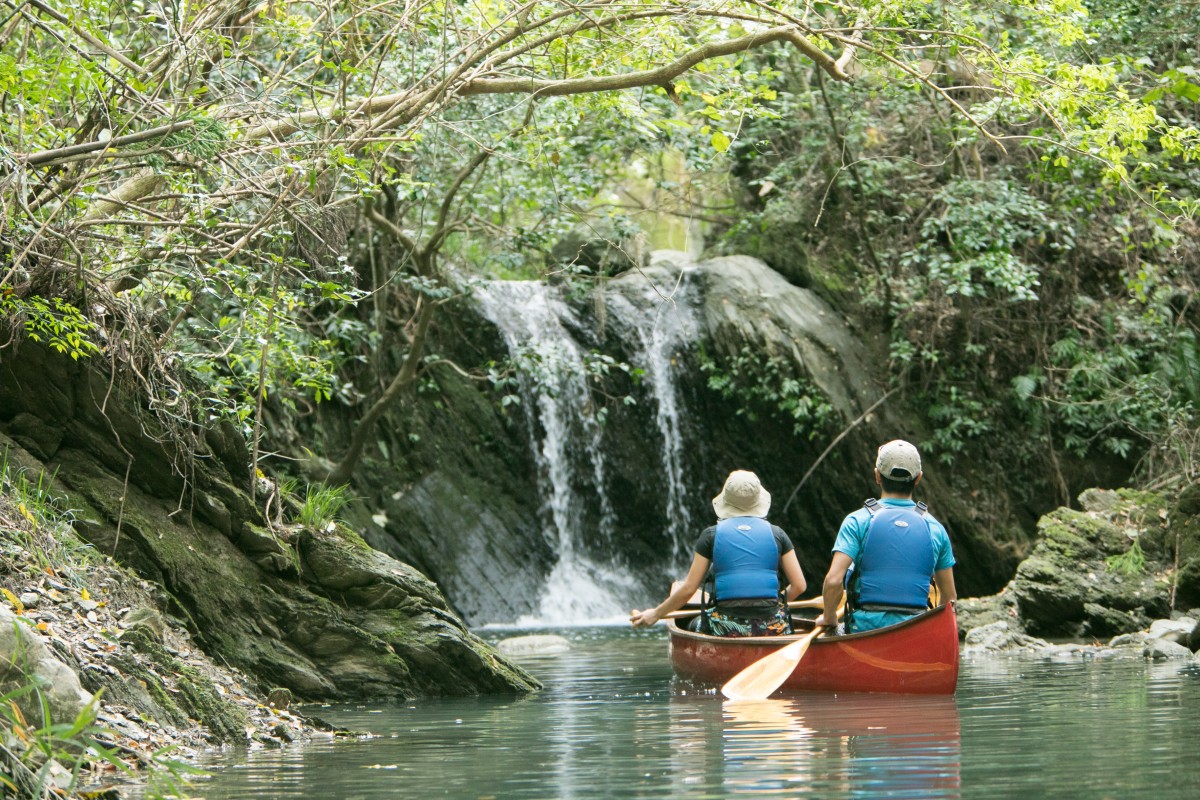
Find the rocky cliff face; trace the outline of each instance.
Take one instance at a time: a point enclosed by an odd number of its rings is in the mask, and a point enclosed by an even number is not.
[[[863,417],[886,392],[875,343],[811,292],[794,286],[755,258],[730,257],[698,262],[682,254],[659,252],[646,269],[629,271],[578,297],[560,286],[492,286],[450,307],[434,334],[435,351],[469,369],[517,357],[541,382],[498,390],[448,369],[429,368],[422,394],[390,412],[354,479],[354,493],[362,499],[350,516],[369,543],[429,573],[469,622],[511,621],[526,614],[552,620],[556,610],[575,601],[569,593],[603,589],[594,606],[626,608],[660,596],[690,558],[690,544],[712,517],[710,501],[732,469],[754,469],[775,497],[771,518],[791,533],[811,584],[822,578],[841,517],[877,491],[872,479],[874,451],[880,442],[902,436],[920,444],[927,436],[925,416],[896,393]],[[954,537],[963,593],[993,592],[1007,580],[1031,537],[1037,514],[992,480],[974,478],[969,464],[951,471],[930,461],[921,494]],[[334,459],[354,420],[350,414],[331,413],[296,431],[282,449],[305,446]],[[568,557],[578,566],[574,573],[561,567]]]
[[[435,584],[415,569],[371,548],[346,526],[319,531],[269,522],[249,493],[248,457],[240,438],[228,431],[190,431],[185,437],[169,431],[98,364],[78,363],[26,341],[18,351],[6,350],[0,366],[0,448],[7,451],[10,464],[50,479],[64,506],[75,510],[76,530],[93,545],[162,587],[170,614],[179,617],[208,652],[254,677],[264,689],[284,685],[304,699],[388,698],[420,695],[528,691],[537,682],[468,632]]]

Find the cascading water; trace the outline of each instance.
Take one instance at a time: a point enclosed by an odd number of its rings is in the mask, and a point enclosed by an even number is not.
[[[632,273],[622,287],[623,293],[613,293],[607,301],[613,312],[612,316],[626,327],[625,337],[638,347],[630,358],[643,369],[656,404],[655,421],[662,440],[661,455],[663,473],[667,481],[666,512],[669,539],[672,543],[672,572],[680,574],[686,570],[696,532],[692,527],[692,516],[688,507],[688,485],[683,456],[684,444],[676,376],[680,351],[688,343],[698,340],[698,323],[693,310],[689,274],[694,269],[684,266],[678,273],[644,272]],[[659,284],[647,275],[661,276],[665,279]]]
[[[603,541],[611,539],[613,510],[605,489],[605,469],[601,433],[587,383],[587,353],[572,337],[566,325],[579,325],[573,313],[552,288],[541,283],[497,281],[476,288],[475,295],[483,313],[500,330],[518,370],[519,389],[538,473],[537,478],[543,534],[556,550],[558,559],[542,590],[538,613],[517,623],[555,625],[622,619],[627,615],[627,599],[637,587],[624,573],[590,559],[579,547],[590,527]],[[584,513],[589,497],[598,502],[598,519],[589,520]]]

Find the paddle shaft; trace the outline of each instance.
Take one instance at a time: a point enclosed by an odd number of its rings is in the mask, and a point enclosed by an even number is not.
[[[802,638],[772,652],[749,665],[722,686],[721,691],[724,696],[732,700],[753,699],[765,699],[783,684],[795,669],[811,645],[814,639],[826,631],[827,626],[816,626],[813,631]],[[844,613],[844,605],[838,609],[837,616],[840,621]]]
[[[788,605],[789,610],[807,608],[819,610],[823,608],[823,598],[818,597],[805,600],[798,600],[789,602]],[[700,609],[692,610],[679,610],[665,614],[661,619],[677,619],[695,616],[696,614],[700,613]]]

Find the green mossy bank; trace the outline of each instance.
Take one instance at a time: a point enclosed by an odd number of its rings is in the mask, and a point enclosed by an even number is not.
[[[167,429],[160,421],[171,417],[146,409],[120,378],[111,381],[103,364],[73,361],[28,341],[6,352],[0,367],[0,449],[7,450],[9,464],[51,479],[61,507],[73,509],[76,531],[93,546],[162,588],[167,614],[180,619],[208,654],[249,674],[262,690],[286,686],[302,699],[371,699],[529,691],[539,686],[536,680],[470,633],[434,583],[413,568],[368,547],[356,533],[342,525],[316,531],[265,517],[271,486],[255,500],[249,494],[248,456],[239,437],[226,430]]]

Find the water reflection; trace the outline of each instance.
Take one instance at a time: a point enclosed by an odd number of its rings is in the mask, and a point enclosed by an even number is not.
[[[1195,744],[1200,738],[1200,670],[1132,661],[1051,663],[1043,660],[1009,659],[964,662],[957,697],[852,694],[794,693],[759,702],[726,702],[710,687],[695,687],[672,677],[661,637],[622,630],[564,631],[574,647],[562,655],[526,659],[525,664],[546,682],[546,689],[531,697],[431,698],[394,705],[344,706],[313,711],[335,723],[376,734],[367,740],[318,742],[283,749],[213,753],[214,777],[197,788],[209,800],[376,800],[495,797],[504,800],[605,800],[677,798],[712,800],[737,797],[1004,800],[1054,796],[1055,800],[1190,800],[1197,796],[1193,777]]]
[[[670,708],[674,752],[672,786],[680,797],[689,786],[720,787],[722,796],[862,797],[939,798],[953,799],[961,797],[961,730],[955,698],[914,696],[798,694],[779,699],[701,703],[687,697],[673,697]]]
[[[778,790],[803,783],[813,769],[814,749],[812,740],[815,733],[806,723],[800,709],[790,701],[767,699],[722,703],[723,731],[721,738],[723,757],[723,788],[730,794],[763,793],[770,790]]]

